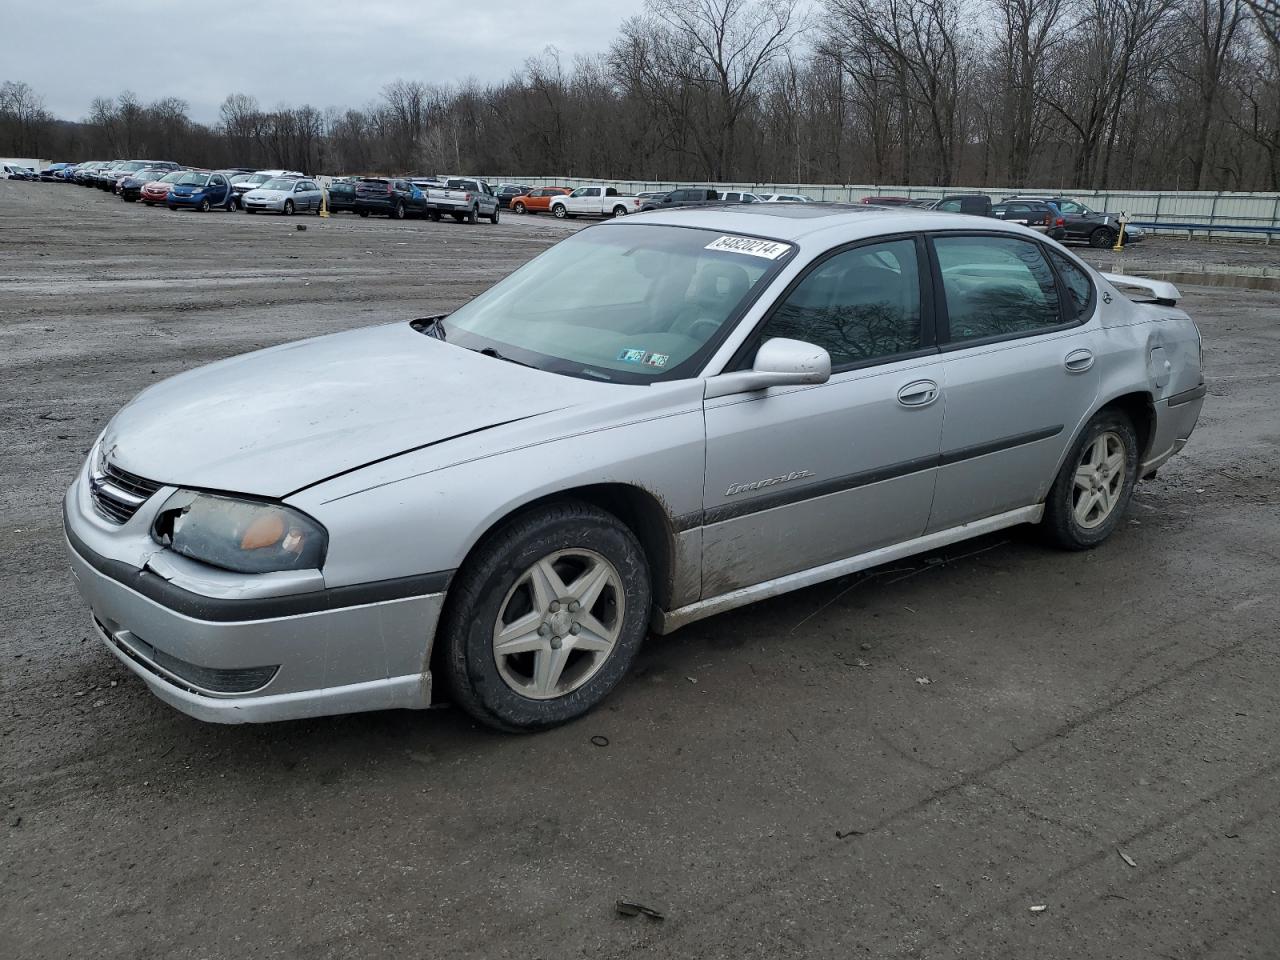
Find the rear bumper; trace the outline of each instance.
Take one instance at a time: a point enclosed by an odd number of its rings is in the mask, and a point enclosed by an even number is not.
[[[1140,466],[1139,477],[1149,476],[1185,447],[1197,423],[1207,391],[1205,384],[1201,384],[1195,388],[1156,402],[1154,406],[1156,415],[1154,434],[1149,446],[1149,455]]]

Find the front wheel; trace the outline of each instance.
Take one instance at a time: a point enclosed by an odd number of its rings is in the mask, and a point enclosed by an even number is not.
[[[369,217],[370,213],[367,209],[362,209],[358,211],[360,217],[365,218]]]
[[[428,216],[431,222],[439,222],[441,219],[441,213],[437,210],[433,209],[428,212]]]
[[[292,199],[286,199],[283,205],[283,214],[290,217],[294,212],[294,205]]]
[[[519,215],[524,215],[527,211],[525,204],[521,202],[518,202],[513,205],[513,212]]]
[[[197,208],[200,213],[208,213],[211,209],[211,202],[206,198],[200,201]]]
[[[405,205],[401,202],[398,202],[393,209],[391,214],[393,219],[400,220],[405,219],[406,213]]]
[[[1091,247],[1102,249],[1114,246],[1115,240],[1115,234],[1110,230],[1104,227],[1099,227],[1092,232],[1089,236],[1089,243]]]
[[[1065,549],[1080,550],[1096,547],[1111,535],[1120,522],[1131,498],[1137,479],[1139,452],[1136,433],[1130,419],[1120,411],[1104,411],[1093,418],[1086,426],[1069,453],[1047,497],[1043,527],[1045,533],[1052,542]]]
[[[498,224],[500,221],[500,210],[495,207],[494,211],[490,217],[488,218],[492,224]]]
[[[651,598],[649,573],[643,552],[633,533],[614,516],[584,502],[572,501],[538,508],[506,524],[487,540],[463,569],[450,592],[450,601],[439,633],[436,663],[459,705],[479,721],[505,731],[529,731],[558,725],[584,714],[607,696],[628,669],[645,635]]]
[[[562,205],[557,205],[552,208],[553,215],[559,219],[565,219],[567,216],[567,209]]]

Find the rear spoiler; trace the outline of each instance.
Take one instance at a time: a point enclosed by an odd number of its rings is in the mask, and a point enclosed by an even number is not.
[[[1103,273],[1103,278],[1115,285],[1141,288],[1149,291],[1152,295],[1156,304],[1163,306],[1175,306],[1180,294],[1177,288],[1172,283],[1127,275]]]

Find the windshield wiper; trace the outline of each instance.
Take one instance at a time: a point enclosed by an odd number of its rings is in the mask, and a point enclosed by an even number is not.
[[[411,325],[420,332],[426,335],[442,341],[446,341],[446,334],[444,326],[444,319],[446,315],[439,315],[413,321]]]
[[[531,364],[527,363],[505,356],[492,347],[486,347],[476,351],[481,354],[521,366],[537,369]]]

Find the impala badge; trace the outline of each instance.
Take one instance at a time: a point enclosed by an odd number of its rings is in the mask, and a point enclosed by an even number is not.
[[[806,470],[801,471],[794,471],[788,474],[747,483],[731,484],[726,491],[725,496],[732,496],[740,493],[751,492],[775,485],[811,477],[813,472]]]

